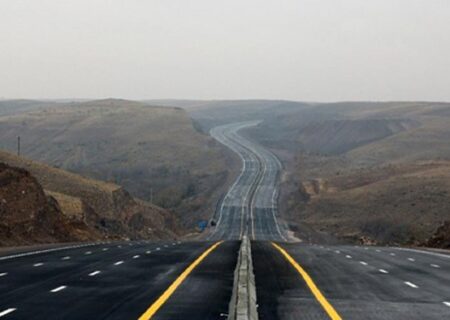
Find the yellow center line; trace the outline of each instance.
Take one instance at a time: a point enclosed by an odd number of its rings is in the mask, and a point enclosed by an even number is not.
[[[146,320],[151,319],[154,315],[164,304],[171,296],[189,275],[208,255],[220,245],[224,241],[219,241],[210,247],[201,255],[190,265],[186,268],[183,272],[166,290],[139,318],[139,320]]]
[[[292,265],[299,273],[317,300],[321,305],[328,315],[332,320],[342,320],[341,316],[339,315],[333,307],[327,300],[317,287],[312,279],[304,269],[280,246],[272,242],[272,244]]]

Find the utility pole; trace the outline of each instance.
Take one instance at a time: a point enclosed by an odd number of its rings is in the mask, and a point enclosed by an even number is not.
[[[20,136],[18,136],[17,139],[17,155],[20,156],[21,151],[20,147],[21,149],[20,141],[21,143],[20,138]]]
[[[153,203],[153,189],[151,186],[150,193],[150,203],[154,204]]]

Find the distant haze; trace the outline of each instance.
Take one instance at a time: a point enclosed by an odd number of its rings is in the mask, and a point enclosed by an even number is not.
[[[311,101],[354,100],[450,100],[450,0],[444,0],[132,0],[76,0],[68,1],[46,0],[0,0],[0,98],[91,98],[114,97],[137,99],[173,98],[204,99],[263,98]]]

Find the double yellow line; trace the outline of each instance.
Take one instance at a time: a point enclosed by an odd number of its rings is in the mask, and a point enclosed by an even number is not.
[[[170,297],[177,289],[189,275],[208,255],[220,245],[224,241],[219,241],[210,247],[201,255],[190,265],[183,272],[167,289],[139,318],[139,320],[146,320],[151,319],[154,315]]]
[[[321,305],[325,311],[332,320],[343,320],[333,307],[327,300],[318,288],[312,279],[304,269],[287,253],[287,251],[278,245],[272,242],[272,244],[291,264],[298,272],[306,283],[312,293],[317,300]]]

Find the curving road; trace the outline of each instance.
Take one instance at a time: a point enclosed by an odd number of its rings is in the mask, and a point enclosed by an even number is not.
[[[244,234],[248,234],[254,240],[286,240],[285,232],[278,220],[277,206],[278,192],[278,179],[281,168],[281,163],[271,152],[238,134],[240,130],[257,125],[260,121],[248,121],[250,122],[234,123],[213,128],[210,132],[211,136],[238,154],[242,162],[242,171],[223,199],[216,216],[217,220],[217,225],[210,239],[241,239]]]

